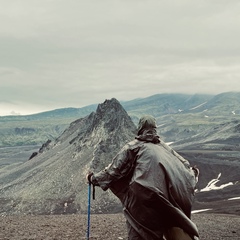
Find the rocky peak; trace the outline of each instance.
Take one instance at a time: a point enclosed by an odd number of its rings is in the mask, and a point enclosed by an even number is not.
[[[114,129],[127,127],[128,131],[132,131],[132,132],[136,131],[135,126],[125,110],[118,101],[114,98],[110,99],[112,100],[105,100],[104,103],[98,105],[95,116],[94,115],[93,126],[94,127],[104,122],[104,127],[110,132],[114,131]]]
[[[28,161],[4,174],[0,176],[0,203],[2,198],[6,204],[0,206],[0,213],[15,214],[29,213],[32,214],[50,214],[84,212],[87,208],[87,187],[85,178],[86,172],[89,168],[95,172],[101,170],[110,163],[115,154],[129,141],[134,139],[136,131],[136,127],[127,113],[118,101],[114,98],[99,105],[96,111],[85,117],[72,122],[69,126],[55,141],[47,142],[38,154]],[[94,201],[93,211],[100,212],[110,208],[114,209],[119,203],[113,195],[97,189],[98,200]]]
[[[106,153],[111,159],[116,152],[116,149],[120,150],[121,147],[128,141],[134,138],[136,131],[136,127],[127,113],[118,101],[114,98],[110,99],[112,100],[107,100],[103,103],[98,105],[96,112],[90,115],[81,121],[84,122],[79,129],[78,136],[71,140],[71,144],[74,144],[78,150],[78,151],[85,147],[93,149],[93,157],[90,165],[93,171],[99,170],[105,166],[106,166],[108,160],[105,159]]]

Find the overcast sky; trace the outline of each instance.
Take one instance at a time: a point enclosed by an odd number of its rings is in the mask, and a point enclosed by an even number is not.
[[[0,0],[0,115],[16,113],[27,114],[66,107],[81,107],[95,103],[100,103],[107,99],[114,97],[120,100],[128,100],[160,93],[187,93],[192,94],[199,93],[216,94],[229,91],[240,91],[240,0],[234,0],[62,0]]]

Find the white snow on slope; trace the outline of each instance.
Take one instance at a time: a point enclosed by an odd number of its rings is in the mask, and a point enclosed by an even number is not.
[[[212,179],[207,185],[206,187],[200,190],[200,192],[204,192],[213,190],[217,190],[222,189],[228,186],[233,185],[233,183],[231,182],[225,184],[219,185],[221,186],[216,186],[216,184],[221,180],[219,180],[221,176],[221,173],[219,173],[218,177],[216,179]]]
[[[202,106],[208,102],[205,102],[197,106],[190,109],[191,110],[197,109],[198,108]]]
[[[235,197],[234,198],[230,198],[227,200],[240,200],[240,197]]]
[[[194,210],[191,212],[192,214],[206,211],[213,210],[211,209],[202,209],[200,210]]]

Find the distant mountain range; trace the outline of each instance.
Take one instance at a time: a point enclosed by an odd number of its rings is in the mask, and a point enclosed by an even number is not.
[[[226,207],[226,200],[230,198],[238,199],[240,195],[240,181],[239,177],[240,167],[240,135],[240,93],[224,93],[214,96],[205,95],[163,94],[155,95],[148,98],[134,100],[120,103],[115,99],[107,100],[102,104],[89,106],[82,109],[70,109],[71,116],[67,114],[68,109],[57,110],[30,116],[5,117],[1,118],[1,141],[16,138],[21,139],[22,144],[32,144],[30,139],[42,134],[36,142],[40,144],[40,139],[44,139],[42,146],[33,154],[31,159],[13,165],[7,164],[7,159],[0,159],[0,214],[52,214],[86,212],[87,196],[87,187],[85,181],[86,170],[90,167],[97,171],[107,165],[115,154],[124,143],[134,138],[136,131],[136,125],[139,117],[145,114],[152,114],[157,118],[158,131],[162,139],[200,169],[200,180],[197,187],[195,209],[207,208],[211,206],[212,210],[217,212],[240,213],[238,200],[231,201],[231,208]],[[92,209],[96,212],[115,212],[120,210],[118,202],[110,192],[103,192],[97,189],[97,198]],[[73,116],[76,110],[81,117]],[[218,210],[213,204],[218,201]],[[12,131],[12,135],[8,136],[7,131]],[[10,152],[12,148],[3,148]]]
[[[144,98],[135,99],[130,101],[119,101],[136,125],[139,118],[145,114],[150,114],[156,117],[158,123],[161,136],[167,141],[174,141],[183,140],[212,127],[218,124],[240,119],[240,93],[236,92],[229,92],[216,95],[211,95],[197,94],[193,95],[181,94],[159,94]],[[6,116],[0,117],[0,147],[13,146],[36,145],[40,145],[49,139],[54,140],[68,127],[70,123],[78,119],[86,116],[96,110],[98,103],[81,108],[63,108],[31,115],[21,116]]]

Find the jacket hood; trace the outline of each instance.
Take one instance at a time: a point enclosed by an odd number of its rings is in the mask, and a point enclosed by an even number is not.
[[[160,143],[160,137],[158,136],[155,128],[151,129],[147,129],[143,130],[142,134],[137,136],[136,139],[140,141],[149,142],[151,142],[155,144]]]
[[[144,130],[149,129],[153,129],[157,128],[156,121],[156,120],[153,116],[149,115],[144,115],[144,116],[140,118],[138,125],[138,135],[141,135],[142,134]]]

